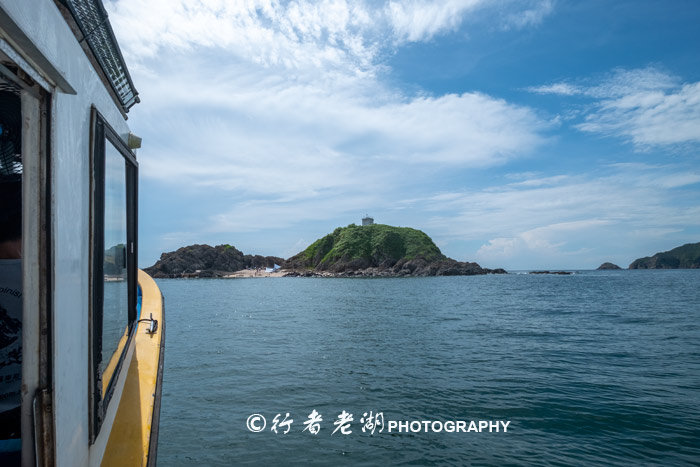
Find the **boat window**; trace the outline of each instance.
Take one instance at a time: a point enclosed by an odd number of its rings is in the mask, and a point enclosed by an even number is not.
[[[104,222],[103,299],[102,344],[100,370],[103,376],[103,395],[114,371],[120,352],[124,347],[128,334],[128,283],[126,246],[127,242],[126,191],[126,161],[111,142],[107,141],[105,151],[105,175]]]
[[[92,310],[92,355],[93,441],[97,435],[115,388],[130,341],[136,318],[136,178],[137,164],[134,156],[119,136],[97,111],[93,109],[93,220],[92,287],[93,291]]]
[[[21,101],[19,89],[11,83],[0,78],[0,464],[19,465],[21,458],[21,396],[22,374],[22,323],[23,317],[22,288],[22,170],[21,145]]]
[[[40,462],[35,456],[37,450],[44,452],[53,444],[53,412],[51,408],[52,368],[52,289],[51,285],[52,273],[51,231],[52,221],[50,184],[51,174],[51,155],[49,141],[52,95],[30,77],[32,73],[28,64],[20,66],[5,53],[12,48],[0,37],[0,205],[0,233],[0,261],[2,265],[0,291],[0,394],[0,465],[33,465]]]

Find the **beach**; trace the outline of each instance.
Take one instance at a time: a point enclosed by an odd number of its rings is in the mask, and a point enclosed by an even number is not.
[[[231,274],[225,275],[224,278],[254,278],[277,277],[283,277],[290,271],[288,270],[278,269],[274,271],[267,272],[263,269],[243,269],[235,272]]]

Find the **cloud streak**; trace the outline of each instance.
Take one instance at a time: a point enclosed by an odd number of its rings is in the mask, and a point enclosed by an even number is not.
[[[476,9],[483,4],[483,0],[449,0],[442,2],[435,2],[420,0],[405,1],[390,1],[384,12],[388,17],[395,35],[395,42],[414,42],[427,40],[444,31],[455,31],[461,23],[465,13]]]
[[[121,0],[108,2],[106,6],[115,27],[122,32],[120,42],[131,59],[153,58],[159,54],[204,47],[226,50],[245,60],[271,67],[279,66],[288,69],[341,69],[346,72],[363,73],[375,69],[377,58],[386,51],[404,43],[430,40],[436,36],[454,32],[467,18],[482,10],[491,10],[508,27],[522,28],[537,25],[553,11],[553,0],[514,1],[460,0],[431,1],[420,0],[377,2],[365,0],[282,1],[272,0],[249,0],[245,2],[232,2],[224,0]]]
[[[531,92],[544,95],[549,94],[567,97],[578,96],[593,99],[593,105],[586,109],[582,121],[574,126],[581,131],[609,136],[620,137],[632,143],[639,149],[647,149],[651,147],[695,143],[700,142],[700,82],[683,83],[676,77],[652,67],[630,70],[617,69],[598,84],[573,84],[569,82],[562,82],[527,88]]]

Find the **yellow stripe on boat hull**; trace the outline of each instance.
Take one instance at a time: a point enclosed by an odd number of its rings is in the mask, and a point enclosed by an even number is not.
[[[153,423],[159,419],[164,337],[163,300],[160,290],[154,280],[143,271],[138,270],[138,282],[142,292],[142,302],[139,322],[136,330],[133,355],[127,366],[127,376],[114,423],[107,444],[102,462],[102,466],[138,466],[155,465],[157,434],[157,426],[152,430]],[[151,314],[153,319],[159,322],[155,333],[148,333]]]

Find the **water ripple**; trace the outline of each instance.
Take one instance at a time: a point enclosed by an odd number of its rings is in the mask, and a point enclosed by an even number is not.
[[[407,465],[522,464],[564,465],[577,464],[697,464],[700,458],[700,371],[700,271],[582,272],[571,277],[522,275],[358,280],[301,279],[158,281],[166,299],[167,325],[165,370],[158,459],[162,465],[367,465],[388,464]],[[362,433],[359,418],[366,410],[383,411],[386,420],[511,420],[509,433]],[[288,412],[295,419],[290,434],[252,433],[245,428],[246,416],[259,412],[270,418]],[[351,436],[331,435],[334,419],[344,409],[355,415]],[[316,437],[302,431],[302,423],[313,408],[324,415],[322,430]]]

